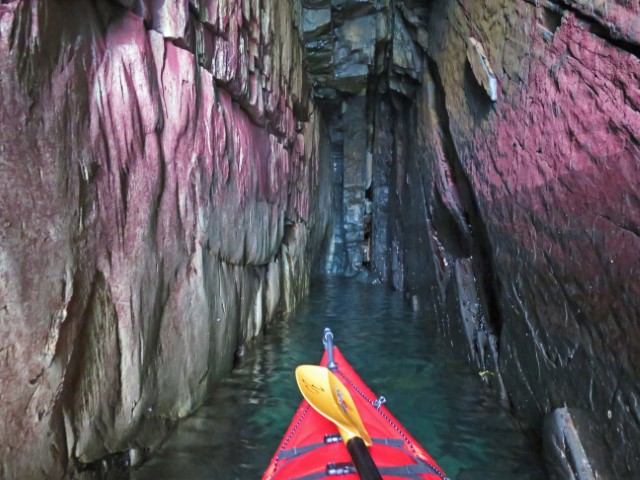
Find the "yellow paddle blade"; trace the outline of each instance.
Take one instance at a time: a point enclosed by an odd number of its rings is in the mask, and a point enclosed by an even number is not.
[[[296,368],[295,375],[301,393],[311,406],[323,416],[336,424],[345,443],[353,437],[361,437],[367,446],[371,446],[371,439],[363,424],[352,398],[344,384],[326,367],[314,365],[301,365]]]

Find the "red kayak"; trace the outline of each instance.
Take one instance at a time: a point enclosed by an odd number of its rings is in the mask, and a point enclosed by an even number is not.
[[[321,363],[331,371],[350,395],[372,444],[367,450],[381,476],[375,477],[389,480],[406,479],[417,480],[421,479],[442,480],[448,479],[435,462],[389,411],[384,405],[384,397],[377,398],[333,344],[331,330],[325,329],[325,349]],[[300,405],[262,478],[266,480],[313,480],[336,477],[342,480],[357,480],[361,478],[356,471],[356,467],[335,423],[321,414],[305,398]]]

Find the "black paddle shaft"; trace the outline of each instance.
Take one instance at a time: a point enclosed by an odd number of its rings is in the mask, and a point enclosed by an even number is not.
[[[359,437],[353,437],[345,444],[356,468],[358,474],[361,480],[382,480],[382,477],[377,468],[364,441]]]

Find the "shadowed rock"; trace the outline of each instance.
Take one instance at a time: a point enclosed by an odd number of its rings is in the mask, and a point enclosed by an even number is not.
[[[601,456],[602,446],[593,435],[593,430],[589,425],[591,419],[583,412],[565,408],[557,409],[545,417],[543,435],[545,453],[552,478],[576,480],[594,480],[598,478],[604,478],[597,468],[597,463],[602,461]]]

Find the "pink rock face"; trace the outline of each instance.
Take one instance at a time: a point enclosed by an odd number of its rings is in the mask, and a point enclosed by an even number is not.
[[[484,170],[489,182],[484,190],[504,214],[513,209],[504,204],[505,191],[500,175],[508,174],[509,189],[520,205],[528,210],[526,217],[514,218],[517,227],[510,234],[531,262],[538,265],[553,264],[561,270],[552,269],[557,277],[548,281],[564,283],[580,317],[605,320],[609,315],[630,320],[638,310],[638,285],[626,280],[634,276],[640,265],[637,249],[640,245],[640,212],[635,184],[640,150],[634,132],[640,131],[639,90],[640,61],[628,53],[608,45],[582,28],[573,17],[569,17],[555,36],[545,55],[548,63],[557,68],[549,73],[545,64],[533,65],[531,90],[541,96],[532,101],[527,111],[505,107],[504,121],[499,122],[496,137],[498,151],[491,169]],[[640,332],[637,324],[624,321],[617,327],[634,332],[629,338],[633,350],[640,352]],[[525,175],[519,174],[513,164],[537,165]],[[513,127],[521,124],[527,125],[527,135]]]
[[[615,0],[603,1],[591,0],[587,1],[581,0],[570,0],[566,3],[576,11],[581,13],[587,17],[601,23],[605,28],[609,30],[609,34],[616,40],[624,40],[637,45],[640,40],[640,0]]]
[[[187,42],[189,17],[189,0],[180,0],[169,2],[162,0],[150,0],[150,9],[152,17],[152,28],[162,34],[165,38]]]
[[[592,7],[587,17],[577,17],[574,11],[566,11],[562,18],[534,4],[516,11],[502,2],[462,2],[461,6],[442,7],[452,20],[447,24],[438,24],[438,16],[433,17],[433,27],[439,30],[433,51],[444,87],[451,135],[485,225],[491,250],[493,274],[498,279],[500,369],[512,403],[523,416],[538,425],[542,414],[564,405],[588,412],[608,457],[611,478],[624,478],[638,467],[637,446],[640,436],[637,380],[640,376],[640,283],[634,281],[640,270],[640,197],[637,190],[640,168],[640,61],[634,48],[606,36],[606,28],[588,23],[588,16],[619,26],[626,37],[637,39],[638,2],[595,2],[608,8]],[[482,40],[501,87],[496,106],[485,99],[461,53],[463,37],[471,34]],[[495,8],[503,10],[496,25]]]
[[[585,328],[593,328],[597,337],[606,336],[590,346],[599,357],[615,362],[619,346],[640,354],[640,325],[633,320],[640,309],[638,283],[628,281],[640,267],[640,258],[637,253],[640,242],[640,205],[635,186],[640,150],[634,132],[640,131],[639,91],[640,62],[635,56],[612,46],[591,34],[570,15],[543,52],[544,63],[532,62],[528,95],[518,107],[504,106],[495,129],[496,151],[490,157],[480,147],[475,150],[479,160],[473,179],[487,206],[487,217],[496,219],[494,228],[498,238],[505,238],[512,247],[496,260],[516,254],[519,262],[527,262],[535,271],[546,272],[535,283],[549,287],[550,303],[556,295],[573,305],[573,321]],[[544,314],[540,319],[547,334],[566,334],[568,318]],[[509,228],[505,229],[500,219],[510,218]],[[637,365],[626,364],[637,377]],[[599,331],[608,322],[607,332]],[[553,291],[562,285],[563,291]],[[482,145],[477,137],[475,145]]]
[[[4,478],[60,478],[74,470],[76,462],[89,463],[113,453],[126,452],[133,441],[152,446],[159,440],[147,426],[186,415],[201,403],[211,382],[229,371],[235,350],[259,334],[279,309],[292,308],[307,288],[313,242],[328,227],[328,213],[308,212],[323,180],[318,176],[318,124],[301,117],[302,133],[294,132],[293,106],[304,112],[313,109],[301,84],[290,79],[301,66],[298,39],[293,29],[275,32],[273,18],[265,25],[256,23],[263,11],[249,10],[251,34],[243,28],[241,2],[200,2],[205,21],[215,24],[216,43],[209,42],[210,65],[191,51],[193,18],[188,2],[119,2],[148,18],[156,30],[146,30],[143,18],[116,7],[98,12],[89,2],[81,2],[75,16],[52,9],[49,2],[16,2],[0,5],[0,374],[0,475]],[[278,54],[259,65],[249,63],[249,48],[237,38],[251,38],[253,55],[266,48],[261,39],[273,38]],[[284,237],[284,215],[301,226],[297,234]],[[311,238],[303,223],[318,230]],[[276,12],[269,2],[264,3],[265,12]],[[289,12],[280,20],[292,22]],[[271,72],[265,78],[258,67]]]

